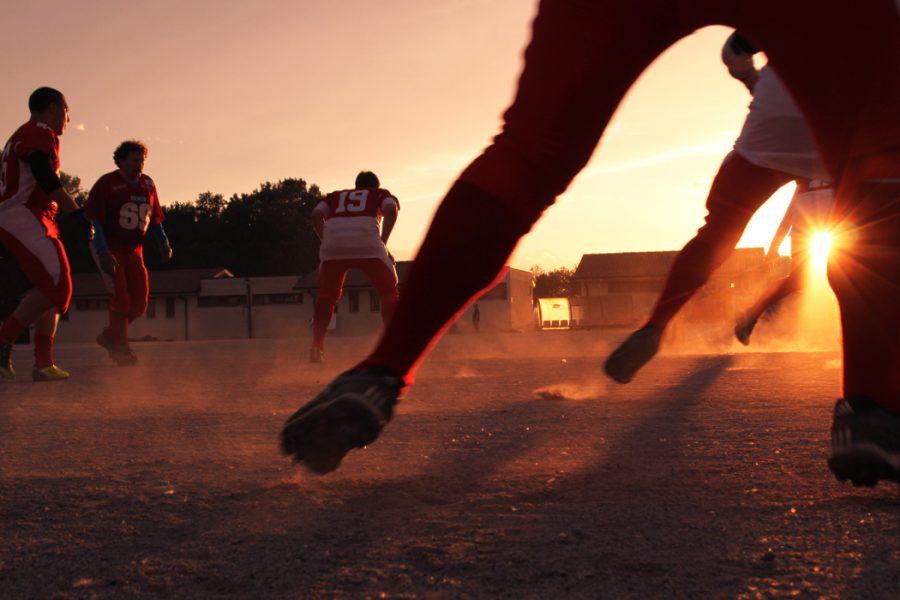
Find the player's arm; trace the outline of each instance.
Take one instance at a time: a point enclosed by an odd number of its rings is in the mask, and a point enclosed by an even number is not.
[[[109,247],[104,228],[101,222],[92,218],[91,221],[94,227],[95,233],[92,243],[95,250],[98,254],[110,253]]]
[[[735,31],[727,39],[722,49],[722,60],[728,69],[730,75],[743,83],[752,94],[756,83],[759,77],[759,72],[754,65],[753,55],[758,51],[751,43]]]
[[[767,259],[772,260],[778,257],[778,250],[791,229],[794,220],[795,204],[796,194],[787,209],[774,235],[766,255]]]
[[[324,226],[328,210],[328,205],[323,200],[315,206],[311,214],[311,220],[313,229],[319,239],[322,240],[324,235]]]
[[[93,219],[91,221],[94,227],[94,237],[92,242],[96,255],[96,262],[101,270],[109,275],[113,275],[117,266],[117,261],[110,251],[103,226],[101,222]]]
[[[94,229],[94,237],[91,242],[94,250],[96,264],[101,271],[113,276],[117,262],[111,253],[103,222],[104,217],[103,202],[103,178],[94,184],[89,192],[88,198],[85,208],[85,213],[93,225]]]
[[[164,228],[161,222],[154,222],[149,226],[148,231],[153,237],[157,244],[160,250],[160,256],[163,262],[168,262],[173,257],[173,250]]]
[[[382,205],[382,211],[383,219],[381,233],[381,240],[386,245],[397,220],[399,209],[395,199],[393,198],[388,198]]]
[[[82,229],[89,240],[93,238],[94,232],[92,223],[84,214],[84,210],[77,204],[72,196],[65,190],[57,173],[53,166],[53,159],[43,151],[33,151],[26,156],[26,161],[37,184],[63,211],[70,214],[73,219]]]
[[[63,187],[60,179],[52,165],[52,158],[44,152],[38,151],[32,151],[26,158],[33,176],[38,186],[55,201],[62,211],[71,213],[81,209],[72,197]]]
[[[148,233],[152,236],[156,243],[160,253],[160,257],[163,263],[168,263],[171,259],[173,255],[173,250],[162,223],[165,217],[158,196],[155,185],[149,177],[145,176],[147,180],[152,184],[153,188],[150,200],[152,208],[152,214],[151,223],[148,229]]]

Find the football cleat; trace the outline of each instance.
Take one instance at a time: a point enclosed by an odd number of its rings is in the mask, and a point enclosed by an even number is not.
[[[11,361],[12,349],[12,344],[0,344],[0,378],[7,379],[14,379],[16,374]]]
[[[748,313],[743,313],[737,319],[734,331],[736,337],[740,343],[746,346],[750,345],[750,337],[757,322],[757,319],[750,317]]]
[[[117,363],[118,366],[132,366],[138,364],[138,358],[131,349],[130,347],[126,347],[116,351],[112,356],[113,360]]]
[[[324,356],[324,350],[321,348],[313,347],[310,349],[309,362],[312,363],[319,363],[323,362]]]
[[[116,344],[107,334],[107,330],[105,329],[96,337],[96,342],[102,347],[107,350],[109,356],[118,366],[132,366],[138,363],[137,357],[127,345],[123,347]]]
[[[115,344],[113,340],[107,335],[107,329],[105,329],[97,336],[96,340],[97,344],[106,349],[111,359],[112,358],[115,350]]]
[[[392,416],[394,408],[404,387],[403,379],[383,369],[372,368],[362,371],[348,371],[340,375],[311,401],[295,412],[286,422],[281,434],[281,446],[284,453],[292,456],[296,461],[315,473],[324,474],[335,470],[349,450],[363,447],[375,441]]]
[[[604,365],[604,372],[616,382],[624,384],[630,382],[638,370],[653,358],[658,351],[663,331],[654,325],[648,325],[632,333],[607,359]]]
[[[837,400],[834,409],[832,428],[832,454],[828,461],[829,468],[840,482],[849,480],[856,486],[875,486],[881,479],[900,483],[900,415],[889,413],[876,404],[871,398],[863,395]]]
[[[60,381],[70,378],[70,373],[63,370],[54,364],[52,364],[46,367],[40,368],[35,367],[32,372],[32,380],[36,382]]]

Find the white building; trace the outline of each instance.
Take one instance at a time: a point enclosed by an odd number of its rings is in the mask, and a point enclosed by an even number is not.
[[[318,270],[301,277],[289,276],[236,278],[226,269],[190,269],[150,271],[150,295],[147,313],[129,327],[129,338],[152,340],[195,340],[294,337],[312,336],[310,327],[318,286]],[[480,329],[484,331],[507,331],[530,329],[533,325],[532,276],[530,272],[510,269],[502,280],[479,299]],[[92,343],[108,322],[108,293],[98,273],[73,275],[73,297],[69,311],[60,322],[58,343]],[[350,270],[334,317],[334,329],[328,335],[357,335],[375,333],[382,327],[379,298],[373,287],[361,272]],[[473,330],[473,306],[453,325],[456,331]],[[411,262],[399,262],[397,268],[402,285]]]
[[[584,254],[573,276],[572,319],[580,327],[617,327],[634,328],[640,326],[650,313],[663,287],[670,268],[678,252],[674,251]],[[673,325],[677,326],[679,321],[704,322],[731,320],[738,310],[750,305],[773,277],[783,275],[783,266],[766,263],[763,248],[745,248],[735,250],[721,267],[715,271],[709,281],[678,314]]]

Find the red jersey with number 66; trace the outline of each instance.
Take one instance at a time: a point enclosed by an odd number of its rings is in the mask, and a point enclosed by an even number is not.
[[[383,209],[389,204],[399,209],[399,202],[389,191],[379,188],[364,188],[359,189],[335,191],[329,194],[317,204],[314,210],[325,215],[324,233],[320,249],[320,261],[370,258],[379,258],[389,263],[387,251],[380,237],[380,224],[383,214]]]
[[[141,246],[150,223],[161,223],[164,218],[154,182],[147,175],[141,174],[137,182],[130,182],[117,170],[100,177],[90,191],[85,211],[88,216],[102,225],[110,250],[134,249]]]

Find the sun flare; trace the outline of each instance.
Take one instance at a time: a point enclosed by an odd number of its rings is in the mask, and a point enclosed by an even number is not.
[[[827,231],[820,231],[813,236],[810,243],[810,249],[812,265],[817,271],[824,272],[827,266],[829,254],[832,243],[832,234]]]

